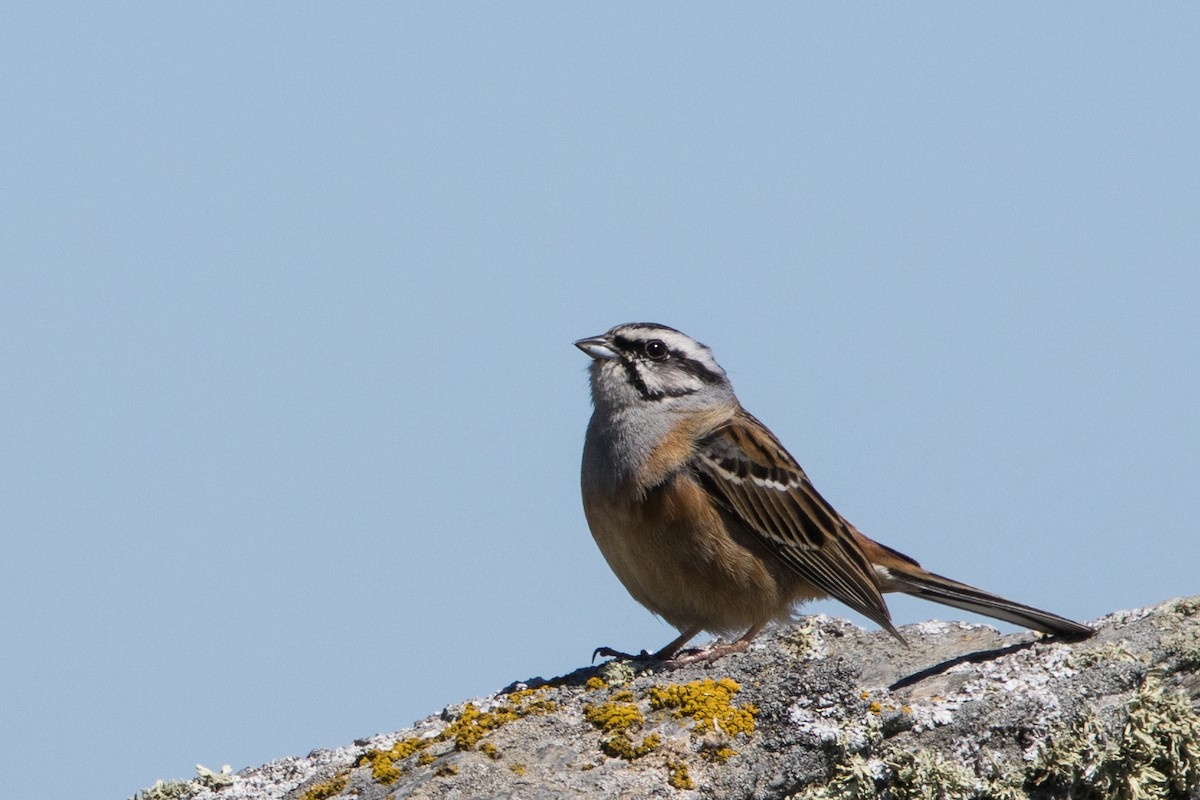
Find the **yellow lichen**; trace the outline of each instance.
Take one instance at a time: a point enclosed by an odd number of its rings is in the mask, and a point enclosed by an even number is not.
[[[313,785],[300,795],[299,800],[327,800],[341,793],[348,783],[348,774],[339,774],[325,781]]]
[[[490,742],[483,742],[478,746],[478,750],[494,760],[499,759],[500,755],[499,750]]]
[[[457,767],[451,764],[444,764],[434,771],[434,775],[441,777],[450,777],[458,774],[459,771]]]
[[[686,762],[670,760],[668,759],[667,766],[669,772],[668,781],[671,786],[677,789],[684,790],[695,789],[695,783],[690,776]]]
[[[403,773],[395,764],[396,759],[390,751],[370,750],[361,757],[357,763],[360,766],[371,766],[372,776],[378,782],[389,785],[399,780]]]
[[[495,747],[489,743],[479,744],[483,737],[502,726],[521,718],[549,713],[558,707],[554,702],[545,698],[543,689],[526,689],[513,692],[489,711],[483,711],[472,703],[465,704],[458,717],[433,738],[421,738],[411,737],[397,742],[387,750],[370,750],[359,759],[358,766],[371,766],[373,779],[385,784],[395,783],[405,772],[396,763],[419,752],[417,764],[425,766],[432,764],[437,758],[426,749],[435,743],[453,741],[455,751],[471,750],[477,747],[490,757],[497,758],[499,754]],[[436,774],[454,774],[445,772],[450,767],[443,766]]]
[[[626,732],[601,740],[601,749],[608,755],[629,761],[633,761],[646,755],[658,749],[662,743],[661,737],[655,733],[645,736],[640,744],[635,744]]]
[[[607,688],[608,683],[601,678],[596,676],[592,676],[585,683],[586,690],[591,691]]]
[[[662,739],[656,734],[651,734],[643,738],[641,744],[635,744],[629,730],[642,727],[645,721],[642,713],[635,704],[623,702],[608,702],[598,705],[584,705],[584,717],[600,730],[613,735],[603,738],[600,743],[601,750],[611,756],[631,761],[641,757],[658,748]],[[632,693],[623,692],[620,696],[628,695],[629,699],[633,699]]]
[[[524,764],[516,763],[509,766],[509,770],[518,776],[524,776],[528,770]]]
[[[730,758],[738,754],[738,752],[727,745],[702,746],[700,753],[703,757],[712,762],[720,764],[726,762]]]
[[[370,766],[372,770],[372,777],[379,782],[389,785],[396,782],[403,774],[403,770],[396,766],[396,762],[400,761],[430,746],[434,740],[411,737],[398,741],[386,750],[369,750],[356,762],[360,766]]]
[[[440,740],[453,739],[456,749],[461,751],[473,749],[478,742],[489,733],[511,722],[524,717],[549,713],[558,707],[554,702],[537,696],[539,690],[526,689],[514,692],[507,696],[504,702],[489,711],[482,711],[472,703],[465,704],[459,718],[449,725],[437,738]]]
[[[739,707],[732,704],[733,696],[741,690],[740,685],[731,679],[725,678],[718,681],[705,679],[682,685],[676,684],[649,688],[648,695],[651,707],[671,709],[674,716],[679,719],[687,717],[695,720],[694,731],[702,733],[718,729],[731,736],[741,733],[750,734],[755,730],[754,716],[758,713],[757,707],[748,703]]]
[[[585,705],[583,709],[585,718],[596,727],[605,732],[625,731],[633,727],[639,727],[644,724],[644,718],[637,706],[631,703],[606,702],[598,705]]]

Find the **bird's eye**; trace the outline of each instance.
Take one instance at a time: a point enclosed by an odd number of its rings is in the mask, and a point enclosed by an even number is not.
[[[650,359],[658,361],[664,360],[668,356],[669,352],[668,348],[663,341],[655,339],[647,342],[644,348],[645,355]]]

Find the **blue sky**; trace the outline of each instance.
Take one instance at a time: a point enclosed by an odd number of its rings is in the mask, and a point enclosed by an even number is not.
[[[516,4],[9,3],[0,13],[0,453],[0,717],[0,769],[11,797],[125,797],[158,778],[190,777],[195,763],[239,768],[392,729],[515,680],[583,666],[595,647],[660,647],[674,632],[628,598],[590,540],[578,501],[578,459],[589,409],[584,358],[570,342],[628,320],[670,323],[711,345],[748,408],[777,432],[825,496],[864,531],[945,574],[1081,620],[1198,591],[1195,508],[1200,467],[1200,59],[1196,5]],[[897,598],[898,623],[966,614]]]

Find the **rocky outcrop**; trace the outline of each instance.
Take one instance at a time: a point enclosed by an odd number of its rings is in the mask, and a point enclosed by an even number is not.
[[[157,786],[143,793],[144,798],[192,796],[198,800],[363,798],[524,798],[597,797],[729,798],[1197,798],[1200,792],[1200,606],[1200,596],[1102,618],[1095,638],[1071,644],[1029,634],[1001,635],[988,626],[932,622],[904,627],[907,648],[881,632],[866,632],[844,621],[818,616],[763,634],[748,652],[673,670],[644,670],[635,663],[613,661],[557,678],[522,680],[493,696],[451,706],[405,730],[227,775]]]

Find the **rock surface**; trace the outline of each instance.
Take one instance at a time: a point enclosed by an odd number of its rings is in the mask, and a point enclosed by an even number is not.
[[[227,775],[208,773],[197,780],[158,785],[140,794],[146,800],[183,796],[202,800],[322,800],[335,797],[384,798],[941,798],[1200,798],[1200,596],[1104,617],[1094,638],[1073,645],[1028,633],[1003,636],[985,625],[933,622],[903,627],[908,649],[886,635],[818,615],[762,635],[748,652],[672,670],[648,671],[628,662],[613,661],[550,680],[530,679],[492,696],[453,706],[405,730]]]

